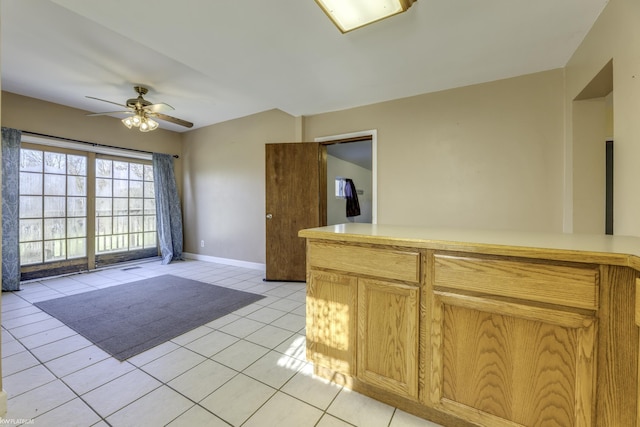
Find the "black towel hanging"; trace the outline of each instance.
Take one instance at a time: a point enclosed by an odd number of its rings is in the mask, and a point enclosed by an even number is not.
[[[358,199],[355,185],[351,179],[345,179],[345,185],[346,207],[346,217],[353,217],[361,215],[360,207]]]

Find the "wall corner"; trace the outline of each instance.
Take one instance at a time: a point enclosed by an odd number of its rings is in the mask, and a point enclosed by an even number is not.
[[[293,119],[295,120],[295,124],[294,135],[295,141],[293,142],[306,142],[304,141],[305,131],[304,127],[305,121],[305,117],[303,116],[297,116]]]
[[[0,419],[6,418],[5,417],[7,413],[7,394],[6,392],[3,388],[0,392]]]

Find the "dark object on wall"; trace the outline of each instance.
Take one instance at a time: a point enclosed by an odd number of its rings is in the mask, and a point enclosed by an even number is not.
[[[346,217],[352,217],[359,216],[361,213],[355,185],[351,179],[345,179],[346,212]]]

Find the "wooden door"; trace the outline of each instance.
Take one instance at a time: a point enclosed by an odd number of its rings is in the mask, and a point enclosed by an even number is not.
[[[275,144],[266,144],[266,228],[266,280],[305,281],[306,270],[305,261],[305,239],[298,237],[298,230],[321,226],[320,201],[327,191],[320,188],[326,185],[321,178],[321,152],[319,143],[277,143]]]

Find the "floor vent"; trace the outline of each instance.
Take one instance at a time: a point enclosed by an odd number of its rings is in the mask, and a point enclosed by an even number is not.
[[[135,267],[130,267],[121,269],[121,271],[126,271],[138,269],[142,268],[139,266],[133,266]]]

